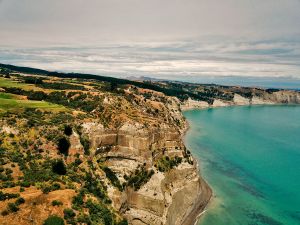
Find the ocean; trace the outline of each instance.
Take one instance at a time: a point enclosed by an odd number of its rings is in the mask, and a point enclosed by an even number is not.
[[[200,110],[192,110],[184,113],[191,126],[185,138],[187,147],[199,161],[201,174],[213,189],[213,198],[199,222],[202,225],[300,225],[300,106],[242,106]]]

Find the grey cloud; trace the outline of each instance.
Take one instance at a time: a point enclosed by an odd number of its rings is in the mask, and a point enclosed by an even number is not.
[[[63,71],[73,71],[120,76],[135,75],[170,76],[227,76],[231,75],[258,76],[287,76],[300,77],[300,0],[294,0],[180,0],[67,0],[0,0],[0,62]]]
[[[300,2],[296,0],[242,0],[165,0],[88,0],[22,0],[4,0],[0,8],[0,28],[3,32],[2,40],[12,39],[20,44],[33,45],[46,42],[59,43],[80,43],[89,41],[95,43],[106,41],[143,41],[176,40],[189,38],[194,39],[200,39],[212,36],[224,37],[224,39],[233,38],[270,38],[300,35]]]
[[[21,49],[3,48],[0,54],[0,61],[19,65],[30,66],[46,69],[71,72],[75,71],[80,72],[124,77],[132,75],[138,76],[142,75],[147,76],[165,77],[196,76],[200,77],[209,76],[252,76],[257,77],[261,76],[272,77],[289,77],[300,78],[300,43],[278,42],[259,43],[245,42],[240,42],[233,44],[223,44],[196,42],[173,42],[164,44],[160,43],[148,43],[136,45],[129,44],[123,45],[107,45],[88,47],[79,47],[25,48]]]

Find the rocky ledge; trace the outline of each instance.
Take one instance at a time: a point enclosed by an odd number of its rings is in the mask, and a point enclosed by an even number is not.
[[[147,224],[156,225],[181,225],[194,224],[198,216],[203,210],[209,201],[211,196],[211,190],[207,184],[200,175],[197,163],[190,153],[185,147],[182,140],[182,131],[178,128],[174,127],[170,127],[166,124],[161,124],[160,128],[149,128],[137,123],[133,124],[127,123],[117,130],[109,130],[104,128],[101,124],[93,123],[85,123],[83,132],[88,135],[91,142],[91,149],[98,149],[91,153],[94,159],[100,160],[105,158],[105,164],[115,172],[121,182],[125,182],[127,177],[131,176],[142,168],[146,171],[153,171],[151,178],[139,188],[131,187],[122,192],[109,185],[108,192],[109,196],[112,200],[114,208],[120,212],[127,218],[129,224],[138,225]],[[160,167],[160,160],[168,158],[171,162],[174,158],[183,159],[173,168],[164,168]]]

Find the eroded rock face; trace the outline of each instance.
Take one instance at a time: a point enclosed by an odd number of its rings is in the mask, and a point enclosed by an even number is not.
[[[181,109],[184,110],[197,109],[208,108],[209,106],[209,104],[207,102],[203,101],[192,100],[191,98],[187,98],[189,99],[187,100],[181,105]]]
[[[214,99],[213,103],[210,106],[207,102],[205,105],[202,101],[198,101],[189,99],[185,101],[181,104],[181,109],[184,110],[198,109],[209,108],[232,106],[236,105],[240,106],[245,105],[260,105],[283,104],[299,104],[300,102],[300,93],[295,91],[281,90],[283,91],[278,91],[270,93],[266,92],[263,92],[265,93],[259,95],[255,95],[249,98],[241,96],[241,95],[235,93],[233,98],[232,101],[226,101],[219,99]]]
[[[117,130],[109,130],[104,128],[101,124],[93,123],[87,123],[83,125],[83,132],[88,135],[91,142],[91,148],[93,157],[98,157],[105,158],[105,164],[115,171],[120,181],[124,181],[124,175],[132,174],[138,167],[142,165],[149,169],[154,170],[154,174],[147,183],[138,190],[127,187],[125,191],[121,192],[112,187],[108,187],[108,193],[113,202],[115,209],[119,211],[128,219],[129,223],[134,225],[143,224],[159,225],[164,224],[171,225],[188,224],[192,223],[210,199],[211,194],[211,190],[199,175],[196,160],[192,163],[185,160],[176,167],[166,172],[161,172],[153,166],[158,158],[163,156],[184,158],[185,147],[182,141],[182,134],[179,128],[163,124],[159,127],[146,127],[140,124],[132,124],[128,123],[124,124]]]

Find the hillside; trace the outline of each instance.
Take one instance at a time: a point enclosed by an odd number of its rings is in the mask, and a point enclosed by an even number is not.
[[[52,224],[51,219],[68,224],[136,224],[193,224],[197,216],[205,207],[211,196],[211,190],[199,174],[197,165],[190,152],[183,144],[182,136],[187,128],[185,120],[181,113],[182,109],[225,106],[230,105],[289,103],[300,103],[299,92],[279,90],[267,90],[252,88],[231,87],[159,81],[155,82],[143,82],[92,75],[55,73],[34,69],[0,64],[0,147],[1,161],[0,224]]]

